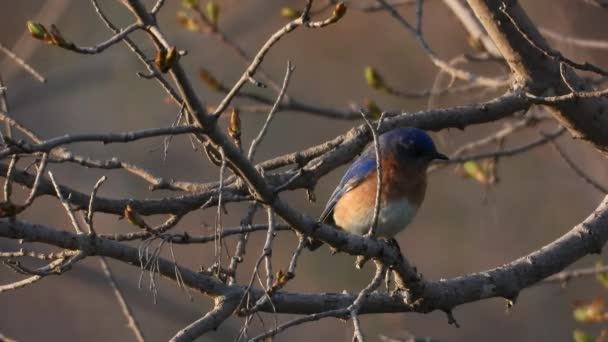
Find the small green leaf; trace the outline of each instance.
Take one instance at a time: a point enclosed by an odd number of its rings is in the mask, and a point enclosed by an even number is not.
[[[45,27],[41,24],[30,20],[27,21],[27,26],[28,30],[33,37],[40,40],[47,40],[49,36],[49,34]]]
[[[182,6],[185,8],[191,9],[198,8],[199,6],[199,0],[183,0],[182,2]]]
[[[280,15],[288,19],[296,19],[301,16],[301,12],[297,10],[290,7],[282,7],[280,11]]]
[[[384,80],[383,79],[378,73],[374,67],[370,66],[366,66],[364,69],[364,77],[367,84],[372,88],[380,90],[385,88]]]
[[[365,109],[367,113],[368,113],[370,117],[377,120],[381,117],[382,111],[380,108],[373,100],[369,99],[365,99],[364,104]]]
[[[219,19],[219,15],[220,11],[219,7],[215,1],[212,0],[207,3],[206,8],[206,13],[207,17],[213,26],[217,26]]]
[[[591,336],[585,332],[581,330],[577,329],[576,328],[573,332],[573,341],[576,342],[595,342],[595,339]]]

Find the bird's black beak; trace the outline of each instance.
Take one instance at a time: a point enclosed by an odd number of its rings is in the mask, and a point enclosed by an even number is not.
[[[432,160],[449,160],[449,157],[448,157],[442,153],[436,152],[430,156]]]

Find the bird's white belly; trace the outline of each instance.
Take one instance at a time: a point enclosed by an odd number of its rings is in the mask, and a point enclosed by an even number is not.
[[[412,220],[416,214],[418,208],[405,199],[388,201],[381,207],[378,218],[378,224],[376,232],[376,236],[391,238],[404,229]],[[352,234],[363,235],[368,232],[373,219],[374,209],[372,208],[367,210],[360,210],[354,215],[353,215],[345,222],[338,217],[334,216],[336,224]]]

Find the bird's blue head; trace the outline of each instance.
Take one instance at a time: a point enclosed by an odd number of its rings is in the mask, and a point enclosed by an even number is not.
[[[396,128],[385,133],[380,136],[380,146],[387,146],[389,150],[396,154],[398,160],[409,163],[414,162],[426,165],[435,159],[446,160],[449,158],[438,152],[432,139],[426,132],[420,129],[412,127],[407,127],[403,128]]]

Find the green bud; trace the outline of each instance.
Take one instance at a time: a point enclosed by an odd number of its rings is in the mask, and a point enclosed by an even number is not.
[[[376,89],[380,90],[385,88],[384,80],[383,79],[377,72],[374,68],[370,66],[366,66],[364,70],[364,77],[368,85],[373,88]]]
[[[27,22],[27,26],[28,30],[33,37],[40,40],[47,40],[49,36],[48,32],[44,26],[42,24],[28,20]]]
[[[207,17],[211,23],[212,25],[217,26],[219,19],[219,15],[220,11],[219,7],[215,1],[212,0],[207,3],[206,8],[206,13]]]
[[[199,6],[199,0],[183,0],[182,3],[182,7],[190,9],[198,8]]]
[[[290,7],[282,7],[280,11],[280,15],[288,19],[296,19],[301,16],[301,12],[297,10]]]

